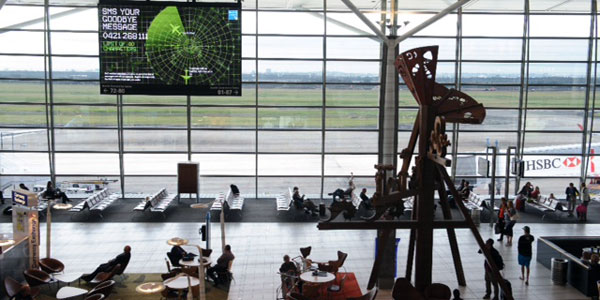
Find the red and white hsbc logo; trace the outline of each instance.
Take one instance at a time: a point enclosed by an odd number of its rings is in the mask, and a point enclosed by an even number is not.
[[[563,165],[568,168],[573,168],[577,167],[581,164],[581,160],[577,157],[567,157],[569,158],[565,158],[563,162]]]

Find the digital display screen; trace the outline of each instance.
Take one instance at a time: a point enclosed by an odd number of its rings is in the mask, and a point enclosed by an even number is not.
[[[191,95],[241,96],[241,3],[149,2],[125,1],[107,1],[101,0],[98,6],[99,22],[100,84],[101,94]]]

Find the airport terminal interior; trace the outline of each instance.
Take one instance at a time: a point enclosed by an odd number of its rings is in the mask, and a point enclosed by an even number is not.
[[[599,61],[598,0],[284,0],[152,1],[84,0],[0,0],[0,299],[296,299],[599,299],[600,279],[600,133]]]

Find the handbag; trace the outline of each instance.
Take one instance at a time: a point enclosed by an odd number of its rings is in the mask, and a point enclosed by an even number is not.
[[[501,227],[503,227],[501,223],[496,223],[494,227],[495,234],[499,234],[502,233],[503,228]]]
[[[520,218],[519,214],[517,213],[513,215],[511,215],[510,220],[513,221],[518,221]]]

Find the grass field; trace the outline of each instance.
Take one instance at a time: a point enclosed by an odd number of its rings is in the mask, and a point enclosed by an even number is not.
[[[321,128],[322,120],[320,107],[323,103],[322,98],[322,90],[319,85],[312,85],[305,89],[297,88],[258,88],[258,104],[268,106],[308,106],[304,108],[275,107],[258,109],[258,128],[304,128],[308,129]],[[116,96],[99,95],[99,88],[97,84],[54,84],[54,103],[79,103],[85,105],[55,105],[55,125],[60,126],[117,126],[116,107],[108,105],[116,103]],[[378,123],[379,87],[370,89],[326,89],[327,106],[370,106],[374,108],[327,108],[326,113],[326,128],[365,129],[377,129]],[[44,105],[11,105],[12,102],[44,103],[44,86],[40,84],[12,82],[0,82],[0,103],[0,125],[46,125],[45,110]],[[193,107],[192,112],[192,127],[215,127],[255,128],[255,107]],[[186,127],[186,107],[160,107],[126,106],[124,110],[124,126],[145,126]],[[572,108],[583,108],[585,90],[547,91],[532,90],[529,94],[529,107],[542,108],[549,107]],[[488,107],[518,107],[518,90],[466,90],[468,94]],[[251,86],[243,89],[242,97],[192,97],[192,105],[256,105],[256,89]],[[186,96],[150,96],[133,95],[124,97],[124,104],[147,104],[182,105],[186,103]],[[413,124],[415,112],[411,110],[401,110],[399,116],[400,125],[409,125]],[[413,106],[417,104],[407,90],[400,90],[400,106]],[[90,106],[84,104],[109,104],[105,106]]]

